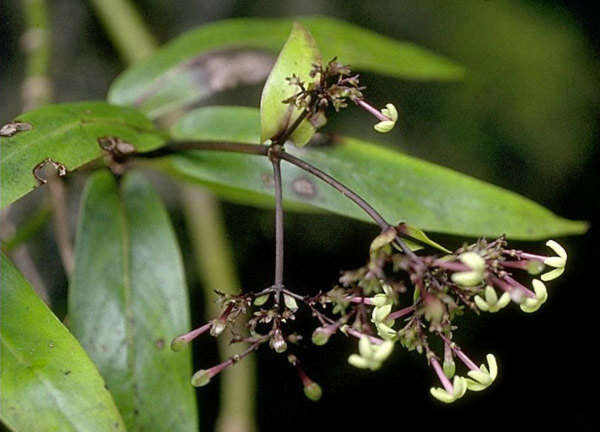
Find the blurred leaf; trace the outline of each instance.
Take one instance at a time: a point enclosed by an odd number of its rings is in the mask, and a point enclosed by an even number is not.
[[[10,130],[12,123],[23,129],[8,137],[0,137],[0,178],[1,182],[0,207],[4,207],[26,194],[40,184],[34,175],[38,167],[38,175],[42,175],[44,160],[50,166],[54,165],[57,170],[71,171],[101,156],[102,151],[97,140],[101,137],[119,137],[139,151],[151,150],[164,144],[164,139],[149,120],[142,114],[132,109],[108,104],[103,102],[85,102],[65,104],[49,105],[18,116],[15,122],[5,125],[3,129]]]
[[[583,233],[588,228],[585,223],[563,219],[530,200],[514,193],[436,165],[369,143],[350,138],[336,137],[330,143],[300,148],[289,146],[288,151],[325,171],[365,198],[392,223],[401,221],[428,231],[473,236],[496,236],[504,234],[513,239],[540,239],[558,235]],[[273,194],[270,162],[264,157],[204,151],[193,151],[180,155],[170,156],[157,163],[158,167],[182,178],[211,186],[225,197],[249,204],[266,202],[257,197]],[[248,108],[230,107],[209,107],[196,110],[186,116],[172,129],[175,139],[224,140],[236,140],[252,143],[259,142],[259,112]],[[304,203],[357,219],[369,220],[357,206],[336,191],[296,167],[283,164],[284,199],[296,203]],[[226,124],[231,121],[237,123],[235,128],[227,129]],[[210,123],[205,120],[204,115],[211,119]],[[244,124],[247,129],[240,133]]]
[[[75,339],[35,293],[28,283],[3,253],[0,257],[0,345],[0,416],[3,423],[12,430],[17,432],[46,431],[125,431],[124,426],[113,400],[95,366]]]
[[[91,177],[84,193],[75,251],[76,261],[69,292],[69,316],[73,331],[102,372],[115,398],[129,431],[198,431],[194,390],[190,383],[191,369],[191,352],[174,353],[168,348],[172,338],[189,330],[190,323],[187,294],[180,254],[168,217],[157,195],[140,173],[132,172],[125,177],[119,190],[113,177],[107,172],[101,171]]]
[[[290,19],[269,19],[253,18],[231,19],[208,24],[184,34],[169,43],[150,58],[135,65],[123,73],[111,86],[108,98],[112,103],[135,106],[151,116],[155,117],[199,100],[215,92],[241,84],[258,83],[265,79],[272,65],[272,58],[265,53],[278,53],[289,34],[293,21],[298,21],[307,27],[317,42],[325,61],[337,56],[341,62],[349,64],[357,70],[374,72],[397,78],[420,80],[456,80],[463,77],[465,71],[455,63],[409,42],[397,41],[351,24],[327,17],[315,16]]]
[[[314,79],[309,76],[314,64],[321,65],[321,59],[319,51],[313,38],[303,25],[294,22],[292,31],[287,41],[281,51],[263,89],[260,106],[261,122],[261,143],[282,135],[298,118],[303,112],[292,104],[282,102],[299,91],[298,87],[291,85],[287,78],[294,76],[308,86]],[[316,129],[305,119],[289,138],[298,146],[303,146],[310,140]]]
[[[429,238],[423,231],[415,227],[408,225],[404,223],[400,223],[397,227],[398,230],[424,244],[449,254],[453,252],[443,246]],[[418,243],[408,240],[404,240],[412,250],[417,250],[422,249],[422,246]]]

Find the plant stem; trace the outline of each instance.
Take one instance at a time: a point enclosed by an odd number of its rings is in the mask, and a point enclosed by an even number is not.
[[[74,255],[68,221],[65,184],[54,170],[48,177],[47,183],[53,215],[53,222],[56,239],[62,263],[66,273],[70,277],[73,271],[74,265]]]
[[[273,168],[275,195],[275,266],[274,285],[276,289],[275,299],[275,303],[279,304],[281,290],[283,287],[284,240],[284,229],[283,224],[284,220],[283,205],[281,171],[280,158],[270,156],[271,161]]]
[[[276,156],[298,167],[322,180],[337,190],[356,204],[376,223],[379,225],[382,230],[390,228],[391,226],[374,208],[361,197],[349,188],[324,172],[305,161],[283,151],[273,150]]]
[[[90,0],[96,12],[115,47],[125,63],[131,64],[141,60],[147,57],[155,51],[157,44],[154,37],[148,30],[139,13],[131,2],[127,0]]]
[[[51,42],[46,1],[44,0],[22,0],[26,26],[26,30],[22,37],[22,45],[26,55],[26,67],[25,78],[22,87],[23,110],[28,111],[36,107],[49,103],[52,95],[52,91],[50,81],[47,76],[49,63],[51,52]]]

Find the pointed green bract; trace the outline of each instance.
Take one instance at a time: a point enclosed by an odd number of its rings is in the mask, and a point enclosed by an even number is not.
[[[422,230],[472,236],[497,236],[504,234],[513,239],[543,239],[558,235],[579,234],[586,231],[587,223],[564,219],[522,196],[437,165],[411,157],[390,149],[352,138],[336,137],[329,144],[313,147],[296,148],[290,145],[287,151],[320,168],[362,196],[391,223],[405,222]],[[155,162],[156,167],[187,180],[208,185],[223,196],[237,202],[258,205],[272,205],[273,188],[271,181],[272,169],[268,160],[264,157],[214,152],[191,151],[184,154],[171,156]],[[203,139],[259,142],[259,111],[235,107],[210,107],[198,109],[185,117],[171,130],[176,139],[196,139],[195,123],[199,125],[198,134]],[[366,221],[371,221],[355,204],[329,186],[294,166],[284,163],[282,168],[284,199],[296,209],[306,210],[306,205]],[[224,124],[218,124],[219,120],[235,119],[236,127],[228,130]],[[201,119],[208,114],[213,122],[209,124]]]
[[[293,125],[303,112],[292,104],[282,102],[298,92],[301,88],[290,84],[288,78],[297,77],[307,88],[314,79],[309,75],[315,64],[321,65],[320,53],[312,36],[305,27],[298,23],[294,23],[292,31],[281,51],[263,89],[260,105],[261,123],[261,143],[270,139],[274,140],[283,135],[289,127]],[[305,120],[289,138],[297,145],[301,146],[307,143],[315,132],[311,124]]]
[[[5,255],[0,254],[0,419],[10,430],[19,431],[125,431],[125,427],[109,391],[105,389],[104,382],[93,363],[77,341],[41,300]]]
[[[189,307],[181,257],[174,233],[165,210],[158,196],[140,173],[134,172],[127,174],[119,187],[111,173],[100,171],[90,177],[83,196],[75,252],[75,267],[69,290],[69,317],[72,330],[99,368],[114,396],[129,431],[198,431],[194,392],[189,382],[192,373],[190,350],[176,353],[169,349],[170,340],[190,329]]]
[[[103,155],[98,139],[102,137],[117,137],[129,144],[137,151],[148,151],[164,145],[165,139],[144,114],[133,109],[109,104],[104,102],[81,102],[64,104],[48,105],[20,115],[15,119],[28,127],[8,137],[0,137],[0,207],[5,207],[37,187],[40,183],[33,173],[35,169],[49,159],[62,166],[67,173]]]

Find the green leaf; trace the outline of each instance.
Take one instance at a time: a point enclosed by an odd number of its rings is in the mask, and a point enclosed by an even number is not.
[[[293,21],[300,21],[311,33],[319,46],[325,62],[336,56],[341,62],[349,64],[358,71],[369,71],[397,78],[417,80],[457,80],[464,76],[464,69],[451,61],[409,42],[398,41],[351,24],[327,17],[315,16],[289,19],[242,18],[215,22],[185,33],[167,44],[154,55],[128,69],[111,86],[108,98],[112,103],[134,106],[153,117],[161,115],[204,98],[215,92],[241,84],[261,83],[267,76],[273,63],[273,54],[278,53],[290,32]]]
[[[169,348],[172,338],[189,330],[190,323],[187,294],[181,258],[174,233],[165,210],[156,194],[140,173],[134,172],[126,175],[119,189],[114,179],[108,172],[100,171],[90,178],[84,193],[75,250],[76,260],[69,292],[69,316],[73,332],[98,366],[114,396],[129,431],[196,431],[198,427],[194,392],[190,383],[191,369],[190,352],[173,353]]]
[[[301,148],[289,146],[287,150],[331,175],[365,198],[391,223],[403,222],[430,231],[470,236],[496,236],[504,234],[513,239],[541,239],[558,235],[579,234],[586,231],[587,223],[568,220],[557,216],[534,202],[517,194],[436,165],[403,154],[384,147],[351,138],[335,137],[329,143]],[[208,185],[227,198],[248,204],[265,203],[264,196],[272,196],[273,190],[270,164],[265,157],[204,151],[193,151],[165,158],[155,166],[182,178]],[[259,143],[259,113],[248,108],[230,107],[209,107],[196,110],[185,117],[172,129],[175,139],[226,140],[237,140],[249,143]],[[370,220],[359,208],[339,193],[294,166],[283,164],[284,199],[295,204],[307,204],[361,220]],[[225,127],[230,122],[236,123],[235,128]],[[211,119],[210,123],[204,120],[205,116]]]
[[[97,369],[76,340],[36,294],[23,277],[4,254],[0,254],[0,405],[0,418],[7,427],[17,432],[44,431],[124,431],[125,427],[109,392],[105,389],[104,382]]]
[[[3,208],[29,192],[41,183],[34,175],[36,168],[51,158],[58,170],[71,171],[101,156],[102,151],[97,140],[101,137],[119,137],[139,151],[151,150],[164,144],[164,139],[149,120],[142,114],[135,110],[101,102],[76,103],[48,105],[16,117],[17,124],[25,126],[24,130],[18,131],[11,136],[0,138],[0,178],[1,182],[0,207]],[[10,124],[4,127],[10,129]]]
[[[281,51],[263,89],[260,106],[261,122],[261,144],[270,139],[275,139],[283,135],[289,127],[297,121],[302,112],[292,104],[282,102],[300,91],[298,87],[291,85],[287,78],[296,77],[307,86],[315,79],[309,76],[314,64],[321,65],[320,53],[312,36],[300,23],[294,23],[292,31],[287,41]],[[289,138],[298,146],[303,146],[310,140],[316,129],[305,119]]]

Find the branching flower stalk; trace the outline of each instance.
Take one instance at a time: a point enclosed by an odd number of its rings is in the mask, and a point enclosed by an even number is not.
[[[504,236],[491,241],[481,239],[444,255],[413,252],[404,240],[420,241],[407,235],[403,224],[391,225],[366,200],[326,173],[285,151],[286,140],[303,121],[323,125],[326,108],[342,109],[352,102],[379,118],[375,129],[388,129],[397,119],[397,111],[390,103],[380,112],[364,101],[358,76],[334,59],[325,68],[315,65],[311,74],[316,80],[308,85],[292,75],[287,81],[299,90],[283,102],[302,109],[302,113],[289,129],[265,146],[247,145],[236,143],[183,143],[183,147],[237,152],[269,157],[273,167],[275,190],[275,270],[273,286],[232,296],[218,292],[221,314],[200,327],[173,340],[172,349],[178,351],[202,334],[230,337],[231,343],[246,342],[250,347],[241,354],[195,374],[191,381],[194,386],[206,385],[213,377],[267,343],[277,353],[288,353],[288,362],[295,367],[307,397],[317,401],[321,396],[321,389],[300,366],[297,343],[302,337],[289,329],[299,310],[307,310],[316,321],[311,340],[316,345],[324,345],[336,334],[358,339],[358,353],[350,356],[347,361],[355,367],[372,370],[379,369],[397,346],[422,354],[442,387],[431,387],[430,394],[441,401],[449,404],[463,397],[467,391],[480,391],[490,386],[497,377],[498,369],[495,357],[491,353],[486,356],[486,364],[477,365],[454,340],[456,330],[455,318],[469,310],[475,313],[496,312],[514,302],[525,312],[534,312],[548,299],[545,282],[560,276],[566,265],[566,251],[552,239],[546,244],[557,256],[546,256],[509,248]],[[328,184],[358,205],[382,230],[371,243],[365,266],[342,272],[337,284],[330,290],[306,296],[298,294],[283,284],[283,215],[281,177],[281,160],[296,166]],[[239,334],[235,323],[240,316],[247,317],[247,334]],[[464,376],[457,373],[457,363],[464,366]],[[432,347],[443,346],[440,354]],[[552,269],[543,274],[546,266]]]

